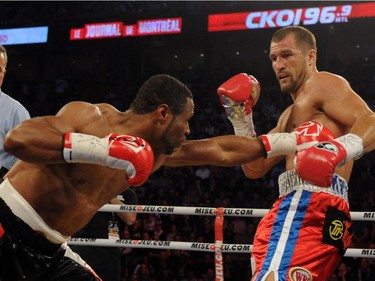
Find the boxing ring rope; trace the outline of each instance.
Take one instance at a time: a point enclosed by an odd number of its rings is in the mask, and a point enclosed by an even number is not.
[[[107,204],[97,211],[104,212],[125,212],[148,213],[188,215],[215,215],[215,243],[190,242],[172,241],[146,240],[116,239],[118,240],[109,239],[89,238],[72,238],[68,240],[68,245],[98,246],[159,249],[198,251],[214,252],[215,256],[215,267],[216,281],[224,280],[223,261],[222,253],[251,253],[252,249],[252,245],[244,244],[223,244],[223,234],[224,216],[261,217],[262,217],[270,210],[266,209],[230,208],[196,207],[178,206],[131,205],[123,205]],[[345,253],[345,257],[375,258],[375,249],[348,248]],[[352,220],[361,221],[375,221],[375,212],[351,212]]]
[[[168,206],[146,205],[123,205],[107,204],[98,210],[100,212],[125,212],[148,213],[170,214],[185,215],[216,215],[216,210],[219,208],[209,207],[199,207],[177,206]],[[228,216],[259,217],[263,217],[270,209],[261,209],[239,208],[226,208],[222,211],[224,216]],[[375,212],[350,212],[352,220],[361,221],[375,221]]]
[[[116,240],[93,238],[71,238],[68,242],[69,245],[99,246],[112,247],[122,247],[147,249],[158,249],[181,250],[191,251],[214,252],[215,248],[215,245],[211,243],[191,242],[171,241],[147,240],[142,240],[120,239]],[[251,253],[252,245],[244,244],[222,244],[222,253],[244,253],[248,254]],[[352,248],[348,248],[345,255],[347,257],[375,258],[375,249]]]

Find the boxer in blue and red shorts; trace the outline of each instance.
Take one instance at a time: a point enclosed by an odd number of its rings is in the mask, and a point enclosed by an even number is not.
[[[235,134],[243,137],[242,141],[228,136],[218,137],[197,142],[192,141],[184,143],[181,150],[171,155],[164,164],[169,166],[190,165],[209,165],[230,166],[241,164],[246,177],[253,179],[262,177],[276,165],[284,160],[286,172],[279,176],[280,196],[270,211],[259,223],[255,237],[252,253],[252,281],[326,281],[337,266],[351,241],[351,223],[347,193],[347,183],[350,178],[354,160],[375,149],[375,114],[344,78],[331,73],[318,71],[316,66],[317,52],[315,37],[308,29],[298,26],[288,26],[275,32],[271,40],[269,56],[282,92],[289,93],[293,102],[280,116],[276,126],[269,134],[258,136],[259,142],[264,149],[264,157],[256,157],[256,147],[252,141],[256,136],[252,115],[252,109],[260,95],[260,85],[254,77],[245,73],[237,74],[222,84],[217,90],[227,115],[233,126]]]
[[[254,239],[252,255],[252,267],[254,271],[253,280],[263,280],[269,273],[278,274],[280,280],[327,280],[332,272],[321,269],[328,268],[336,268],[340,262],[345,250],[350,245],[351,233],[351,223],[347,193],[347,185],[345,180],[337,174],[333,176],[333,183],[331,187],[319,187],[306,182],[297,176],[296,171],[287,171],[280,175],[279,179],[280,197],[274,204],[272,208],[260,222]]]
[[[351,223],[347,193],[347,183],[350,178],[354,160],[375,149],[375,114],[352,88],[343,77],[327,72],[319,72],[316,67],[317,51],[315,36],[308,29],[298,26],[288,26],[276,31],[271,38],[269,56],[282,92],[290,94],[293,103],[282,112],[275,128],[267,135],[258,136],[265,148],[265,157],[242,165],[246,177],[254,179],[263,176],[281,161],[285,161],[286,172],[280,175],[279,182],[280,196],[258,226],[252,252],[252,281],[294,281],[298,280],[315,281],[326,281],[337,266],[351,241]],[[232,123],[236,135],[251,137],[256,136],[252,115],[254,78],[249,79],[246,74],[242,73],[229,79],[218,88],[218,93],[226,111],[228,118]]]

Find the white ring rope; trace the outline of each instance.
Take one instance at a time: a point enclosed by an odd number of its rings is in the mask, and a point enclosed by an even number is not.
[[[157,249],[182,250],[194,251],[215,252],[215,243],[186,242],[176,241],[141,240],[120,239],[116,240],[109,239],[81,238],[72,238],[68,242],[69,245],[101,246],[114,247],[140,248]],[[248,244],[222,244],[222,253],[251,253],[253,246]],[[375,249],[351,248],[347,248],[345,255],[347,257],[352,257],[375,258]]]
[[[189,242],[173,241],[145,240],[138,240],[122,239],[114,240],[110,239],[80,238],[71,238],[68,242],[69,245],[101,246],[114,247],[141,248],[158,249],[181,250],[195,251],[214,252],[215,248],[215,244],[213,243]],[[222,244],[222,252],[231,253],[250,253],[252,249],[252,245],[244,244]]]
[[[215,243],[188,242],[174,241],[143,240],[117,239],[119,240],[110,239],[88,238],[71,238],[66,242],[70,245],[100,246],[115,247],[141,248],[158,249],[182,250],[197,251],[215,252]],[[125,212],[150,213],[188,215],[217,215],[219,208],[207,207],[168,206],[140,205],[126,205],[106,204],[97,211],[104,212]],[[220,208],[224,216],[263,217],[269,210],[267,209]],[[221,246],[221,252],[226,253],[251,253],[253,245],[247,244],[223,244]],[[345,255],[347,257],[352,257],[375,258],[375,249],[351,248],[347,248]],[[351,212],[352,219],[363,221],[375,221],[375,212]]]
[[[101,208],[97,211],[104,212],[125,212],[148,213],[170,214],[185,215],[216,215],[216,208],[212,207],[198,207],[176,206],[165,206],[143,205],[124,205],[106,204]],[[231,216],[254,217],[262,217],[270,210],[266,209],[260,209],[238,208],[224,208],[224,216]],[[351,212],[352,220],[361,221],[375,221],[375,212]]]

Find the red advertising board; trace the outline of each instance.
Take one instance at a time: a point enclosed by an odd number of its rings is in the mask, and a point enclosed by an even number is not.
[[[70,40],[97,39],[119,37],[145,36],[150,35],[172,34],[182,33],[182,18],[178,17],[178,18],[151,19],[149,20],[140,20],[134,25],[125,25],[121,22],[93,23],[89,24],[85,24],[84,28],[74,28],[70,30]]]
[[[244,12],[238,13],[216,14],[212,14],[208,16],[208,32],[235,30],[258,29],[267,28],[282,27],[292,25],[309,25],[322,24],[341,23],[348,22],[351,18],[374,17],[375,15],[375,2],[370,3],[364,3],[345,5],[338,5],[313,7],[297,8],[273,10]]]

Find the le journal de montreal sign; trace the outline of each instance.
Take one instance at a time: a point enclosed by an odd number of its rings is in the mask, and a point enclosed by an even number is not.
[[[70,40],[97,39],[105,38],[126,37],[169,34],[174,34],[182,32],[182,18],[170,18],[160,19],[142,20],[138,21],[136,25],[126,25],[121,22],[93,23],[85,24],[83,28],[74,28],[70,30]]]

